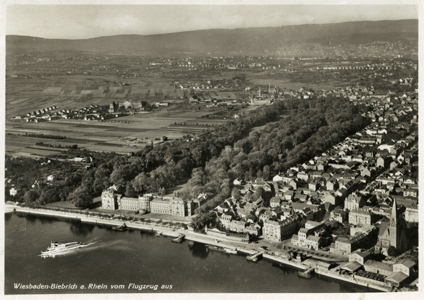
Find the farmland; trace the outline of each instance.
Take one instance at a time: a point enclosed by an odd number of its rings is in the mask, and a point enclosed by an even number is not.
[[[211,113],[206,110],[202,112],[190,112],[182,111],[169,113],[155,112],[131,115],[101,122],[77,120],[55,120],[47,122],[33,123],[28,123],[16,121],[7,123],[6,132],[6,153],[11,155],[24,152],[38,154],[45,153],[47,156],[58,149],[50,147],[38,147],[34,149],[34,144],[41,141],[46,144],[58,146],[69,146],[77,144],[79,148],[83,148],[94,151],[116,152],[125,154],[138,149],[147,145],[161,143],[160,137],[166,136],[170,140],[180,138],[187,134],[197,134],[208,128],[206,125],[220,125],[224,120],[199,120],[203,115]],[[24,136],[28,133],[49,134],[59,134],[67,137],[64,139],[44,139]],[[186,123],[186,126],[177,126],[173,123]]]
[[[77,110],[89,105],[108,105],[114,101],[122,101],[119,89],[129,91],[121,94],[129,96],[130,89],[133,99],[138,94],[152,91],[152,86],[157,91],[169,90],[167,83],[153,80],[140,80],[136,87],[124,89],[113,84],[108,77],[71,76],[67,77],[33,78],[7,78],[6,101],[6,154],[10,155],[39,156],[47,156],[63,152],[72,145],[76,145],[80,148],[96,151],[114,152],[124,154],[138,150],[146,145],[162,143],[161,137],[166,136],[168,140],[178,139],[188,134],[200,134],[208,128],[221,124],[226,121],[219,117],[209,120],[202,117],[218,113],[223,110],[215,108],[195,107],[184,103],[185,99],[166,99],[170,106],[105,120],[93,120],[89,121],[63,118],[28,123],[23,120],[12,120],[13,116],[26,114],[50,106],[58,106],[53,112],[64,109]],[[95,88],[109,91],[106,95],[94,93],[91,99],[84,101],[78,101],[80,96],[87,91],[93,92]],[[40,134],[65,136],[65,139],[45,138],[35,137]],[[153,97],[150,102],[159,101]],[[44,146],[36,145],[43,141]]]

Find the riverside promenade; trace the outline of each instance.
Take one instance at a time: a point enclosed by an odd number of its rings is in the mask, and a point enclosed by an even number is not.
[[[193,241],[205,244],[224,248],[234,250],[247,255],[251,255],[264,250],[261,250],[257,244],[249,244],[233,242],[209,236],[201,233],[197,233],[191,230],[179,228],[174,228],[171,226],[161,226],[157,224],[146,223],[141,221],[125,221],[113,219],[106,219],[99,216],[90,216],[73,212],[54,211],[46,209],[37,209],[22,207],[16,205],[6,204],[5,209],[6,213],[14,211],[18,213],[22,213],[32,215],[38,215],[78,220],[85,223],[113,226],[119,226],[125,223],[128,228],[137,230],[155,232],[160,232],[163,236],[176,237],[181,234],[184,234],[186,240]],[[377,290],[385,292],[390,292],[389,288],[383,285],[379,285],[361,278],[353,276],[339,274],[338,270],[327,270],[321,268],[315,259],[307,259],[302,262],[293,259],[289,260],[284,252],[277,253],[269,251],[265,251],[262,255],[264,259],[275,262],[302,270],[306,270],[313,267],[316,274],[323,276],[328,277]]]

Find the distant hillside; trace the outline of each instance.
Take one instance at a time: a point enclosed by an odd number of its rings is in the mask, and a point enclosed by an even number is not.
[[[232,54],[236,53],[243,54],[271,54],[281,48],[295,44],[320,44],[324,45],[334,42],[352,44],[376,41],[394,41],[413,38],[418,40],[418,20],[400,20],[396,21],[353,22],[333,24],[286,26],[269,28],[218,29],[184,32],[156,35],[127,35],[109,36],[80,40],[47,39],[24,36],[6,36],[6,48],[7,54],[16,53],[29,50],[38,52],[59,51],[84,51],[107,54],[173,55],[184,53],[193,55],[211,53]]]

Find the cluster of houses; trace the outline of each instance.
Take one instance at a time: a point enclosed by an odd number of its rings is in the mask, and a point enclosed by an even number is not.
[[[123,108],[126,110],[133,112],[142,111],[146,110],[146,105],[143,105],[143,101],[139,100],[130,100],[126,99],[125,101],[121,102],[117,102],[113,101],[109,106],[108,111],[109,114],[113,114],[117,112],[118,112],[119,108]]]
[[[252,95],[252,87],[246,87],[245,92],[251,93],[250,98],[255,100],[284,99],[301,99],[305,100],[310,99],[315,99],[319,97],[327,97],[346,98],[355,104],[362,104],[373,107],[376,111],[370,112],[380,116],[383,112],[379,110],[387,111],[387,117],[390,114],[394,115],[397,113],[404,114],[417,109],[418,103],[417,91],[413,93],[408,93],[398,96],[389,92],[383,94],[379,91],[375,90],[373,86],[367,87],[348,86],[348,87],[331,90],[323,89],[319,91],[314,91],[309,89],[301,88],[294,90],[282,89],[268,85],[263,88],[259,86],[257,91]],[[382,105],[382,99],[385,104]],[[398,111],[397,111],[400,107],[402,108]]]
[[[315,68],[318,70],[388,70],[409,69],[413,69],[417,70],[418,66],[417,64],[410,61],[407,62],[394,60],[389,63],[384,62],[376,63],[369,63],[361,65],[357,64],[347,65],[348,61],[335,65],[335,64],[318,67]],[[412,82],[412,78],[408,78],[411,82]]]
[[[216,106],[223,105],[243,105],[237,101],[239,101],[239,97],[235,94],[231,92],[204,91],[199,91],[201,92],[193,92],[189,98],[189,103],[193,103],[196,104],[200,103],[210,105],[218,105]]]
[[[32,122],[37,123],[41,121],[50,121],[58,119],[73,119],[96,120],[104,120],[106,116],[102,109],[99,105],[95,104],[75,110],[69,109],[65,109],[53,111],[59,108],[56,106],[49,107],[49,109],[37,110],[32,113],[21,116],[15,116],[15,120],[23,120],[27,122]]]
[[[58,107],[54,105],[49,107],[37,110],[34,111],[23,115],[18,115],[13,118],[16,120],[24,120],[27,122],[38,122],[39,119],[50,119],[51,121],[51,111],[58,109]]]
[[[237,179],[232,183],[241,191],[241,199],[231,198],[215,208],[220,222],[227,232],[237,233],[254,237],[261,236],[266,240],[277,242],[288,240],[291,245],[308,250],[326,250],[335,255],[350,256],[361,256],[360,249],[372,247],[373,254],[393,255],[393,250],[399,254],[408,249],[406,237],[407,224],[418,223],[418,180],[416,171],[418,166],[418,137],[416,123],[418,112],[414,105],[409,112],[410,103],[406,101],[398,106],[393,112],[399,119],[389,118],[385,115],[393,113],[386,110],[382,120],[378,120],[320,155],[303,164],[291,168],[287,172],[275,175],[270,182],[259,178],[249,184]],[[379,265],[391,270],[384,277],[395,285],[399,285],[408,277],[392,265],[386,267],[385,263],[369,261],[360,265],[365,267],[365,272],[371,272],[372,266]],[[332,233],[327,221],[336,221],[349,226],[344,234],[339,236]],[[252,197],[258,187],[273,195],[269,202],[269,207],[263,206],[264,200],[260,197],[256,199]],[[385,98],[373,105],[377,111],[388,102]],[[314,221],[317,215],[325,213],[328,217],[319,222]],[[393,140],[387,139],[392,134],[396,134],[397,138]],[[405,264],[411,267],[415,265],[408,260]],[[409,111],[400,115],[400,111]],[[398,267],[403,268],[400,262]]]
[[[129,100],[127,99],[120,102],[113,102],[106,108],[97,104],[95,104],[75,110],[67,109],[57,110],[58,106],[52,106],[45,109],[41,109],[25,115],[19,115],[14,117],[15,120],[23,120],[27,122],[32,122],[37,123],[41,121],[50,121],[58,119],[77,119],[89,121],[94,120],[105,120],[114,117],[118,117],[121,112],[118,111],[122,108],[127,113],[131,114],[147,110],[148,106],[141,100]],[[155,103],[155,107],[169,106],[169,103],[164,101]]]

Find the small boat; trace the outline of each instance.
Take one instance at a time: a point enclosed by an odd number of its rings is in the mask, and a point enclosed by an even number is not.
[[[119,231],[123,231],[127,230],[127,227],[125,223],[121,224],[123,225],[112,227],[112,230]]]
[[[157,234],[156,232],[156,237],[161,237],[162,236],[162,232],[158,232]]]
[[[258,261],[258,257],[256,256],[246,256],[246,258],[248,261],[257,262]]]
[[[225,248],[224,251],[229,254],[237,254],[237,252],[238,254],[237,249],[231,249]]]
[[[310,279],[312,277],[312,273],[314,270],[315,269],[311,267],[310,269],[309,267],[309,269],[302,272],[303,271],[298,271],[298,276],[303,278]]]
[[[220,249],[216,246],[211,245],[207,245],[207,248],[213,250],[217,250]]]
[[[308,279],[309,279],[313,276],[309,273],[306,273],[304,272],[298,271],[297,275],[300,277]]]
[[[272,265],[274,267],[280,268],[284,269],[286,267],[281,263],[273,262]]]
[[[182,243],[184,240],[185,235],[184,234],[180,234],[177,238],[173,239],[172,238],[172,242],[177,243]]]

